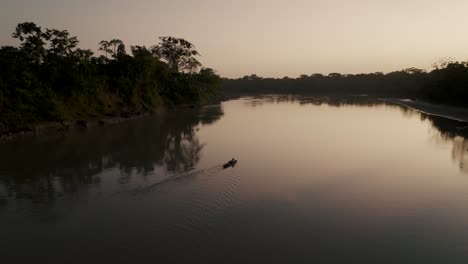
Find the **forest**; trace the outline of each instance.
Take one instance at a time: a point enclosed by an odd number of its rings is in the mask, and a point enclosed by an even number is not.
[[[381,72],[366,74],[349,74],[331,73],[327,75],[320,74],[302,75],[298,78],[264,78],[254,74],[236,79],[224,79],[224,91],[227,96],[270,94],[300,94],[323,95],[366,95],[376,97],[394,97],[418,99],[436,103],[464,106],[468,106],[468,62],[461,62],[450,60],[443,60],[434,64],[430,72],[415,68],[410,68],[385,74]]]
[[[424,100],[430,102],[464,106],[468,106],[468,62],[445,60],[434,64],[431,71],[413,68],[388,73],[350,74],[331,73],[326,75],[316,73],[309,75],[304,74],[297,78],[264,78],[254,74],[236,79],[220,78],[213,69],[203,67],[197,59],[200,55],[193,44],[181,38],[169,37],[160,37],[158,43],[150,47],[142,46],[131,46],[128,53],[125,44],[119,39],[103,40],[98,45],[99,56],[91,50],[78,48],[79,41],[76,36],[71,36],[68,30],[44,29],[32,22],[26,22],[17,25],[11,36],[19,41],[19,47],[5,46],[0,47],[0,134],[31,130],[35,124],[46,122],[56,122],[117,116],[126,116],[155,111],[159,109],[181,105],[200,105],[220,98],[222,92],[227,97],[235,97],[245,95],[278,94],[345,95],[366,95],[376,97],[400,97]]]
[[[79,41],[76,36],[71,36],[68,30],[44,29],[32,22],[25,22],[18,25],[11,36],[19,41],[19,47],[5,46],[0,47],[0,134],[31,130],[33,125],[43,122],[64,122],[62,121],[129,115],[155,111],[163,107],[173,107],[179,105],[200,105],[219,98],[222,87],[222,80],[213,69],[203,67],[196,57],[200,55],[193,44],[181,38],[169,37],[161,37],[159,43],[151,47],[141,46],[130,46],[130,53],[126,49],[126,45],[120,39],[104,40],[99,43],[99,55],[95,55],[92,50],[78,48]]]

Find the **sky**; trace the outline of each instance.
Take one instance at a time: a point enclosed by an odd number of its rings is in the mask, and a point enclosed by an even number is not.
[[[97,49],[97,42],[114,38],[122,39],[127,45],[142,45],[151,46],[157,44],[159,36],[170,36],[181,37],[193,43],[201,54],[200,60],[204,66],[213,68],[223,77],[240,77],[253,74],[265,77],[296,77],[303,74],[339,72],[348,73],[390,72],[410,67],[430,69],[431,64],[445,57],[461,60],[468,60],[468,0],[271,0],[95,0],[0,0],[0,45],[18,45],[17,41],[10,36],[18,23],[31,21],[45,28],[67,29],[72,35],[78,36],[81,48]]]

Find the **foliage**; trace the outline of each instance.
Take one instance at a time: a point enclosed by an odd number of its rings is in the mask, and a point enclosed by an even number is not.
[[[254,74],[237,79],[224,79],[224,93],[229,96],[264,94],[309,94],[332,95],[360,95],[364,94],[381,97],[403,97],[416,98],[432,102],[468,106],[468,63],[455,61],[447,59],[442,59],[433,65],[434,69],[429,72],[415,68],[409,68],[385,74],[379,72],[367,74],[349,74],[331,73],[327,76],[317,73],[309,76],[304,74],[296,79],[286,77],[282,78],[263,78]]]
[[[302,75],[298,78],[291,78],[287,77],[279,78],[266,78],[260,77],[254,74],[237,79],[228,79],[224,80],[224,91],[226,95],[231,96],[242,94],[307,94],[330,95],[360,95],[365,94],[373,96],[388,97],[414,97],[419,94],[428,74],[421,70],[411,69],[384,74],[379,72],[367,74],[349,74],[331,73],[327,75],[320,74]]]
[[[12,132],[30,129],[37,122],[93,118],[98,116],[128,114],[145,111],[152,111],[163,105],[173,105],[181,103],[198,104],[215,97],[220,92],[221,80],[213,71],[204,68],[198,72],[190,64],[191,58],[198,54],[192,44],[182,39],[177,39],[179,53],[176,66],[163,61],[161,56],[155,56],[154,51],[142,46],[131,46],[131,55],[127,54],[123,41],[116,39],[99,42],[99,50],[105,54],[95,57],[92,51],[78,48],[78,38],[69,34],[67,30],[44,29],[31,22],[18,24],[12,36],[20,41],[19,47],[4,46],[0,48],[0,133]],[[185,54],[189,49],[191,56]],[[190,69],[190,73],[183,72]]]
[[[198,69],[201,65],[199,61],[194,57],[200,55],[195,49],[193,44],[185,40],[180,38],[168,37],[160,37],[161,41],[159,44],[152,47],[152,53],[158,58],[162,59],[167,62],[172,69],[177,72],[193,72]]]
[[[108,55],[115,59],[126,54],[125,46],[122,40],[118,39],[113,39],[109,41],[104,40],[99,43],[99,50],[104,52],[106,54],[106,58],[108,58]]]
[[[428,81],[424,86],[422,90],[422,93],[427,100],[435,102],[468,106],[468,63],[451,61],[446,63],[441,67],[439,66],[429,74]]]

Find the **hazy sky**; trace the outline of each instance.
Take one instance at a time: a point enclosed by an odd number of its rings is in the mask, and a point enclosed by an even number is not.
[[[80,47],[96,49],[99,41],[105,39],[120,38],[128,45],[152,45],[158,42],[157,37],[169,35],[185,38],[195,44],[202,56],[201,61],[205,66],[214,68],[224,77],[240,77],[247,74],[255,73],[261,76],[280,77],[287,76],[294,77],[302,74],[339,72],[344,73],[374,72],[379,71],[387,72],[413,66],[428,69],[433,62],[442,57],[451,57],[461,60],[468,59],[468,0],[280,0],[133,0],[0,0],[0,45],[11,45],[17,42],[10,37],[17,23],[31,21],[48,28],[67,29],[81,40]]]

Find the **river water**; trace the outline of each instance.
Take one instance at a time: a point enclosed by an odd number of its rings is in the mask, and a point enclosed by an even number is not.
[[[339,263],[468,263],[468,143],[463,124],[445,119],[427,116],[405,108],[362,97],[344,98],[272,97],[242,98],[197,110],[180,110],[117,125],[25,139],[0,145],[0,256],[3,263],[24,263],[48,261],[54,263]],[[239,161],[234,168],[223,169],[222,164],[234,157]]]

